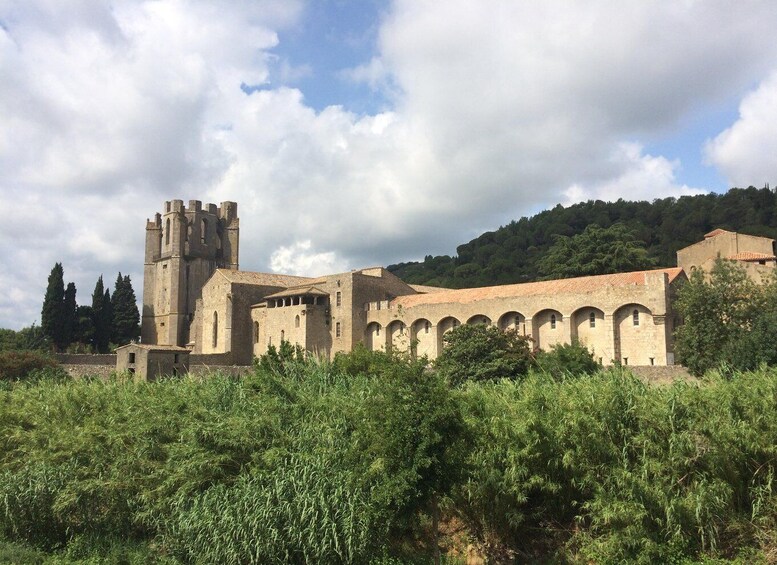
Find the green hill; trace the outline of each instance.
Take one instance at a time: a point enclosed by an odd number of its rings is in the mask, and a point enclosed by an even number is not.
[[[777,195],[770,188],[733,188],[724,194],[711,194],[633,202],[620,200],[616,202],[590,201],[566,207],[559,205],[529,218],[524,217],[494,231],[485,233],[468,243],[458,246],[456,256],[426,256],[423,262],[407,262],[388,266],[388,270],[409,283],[458,288],[527,282],[541,279],[538,261],[554,243],[554,236],[574,236],[580,234],[592,223],[606,229],[617,223],[625,224],[644,245],[649,257],[659,266],[675,266],[677,250],[703,239],[704,234],[718,228],[777,239]]]

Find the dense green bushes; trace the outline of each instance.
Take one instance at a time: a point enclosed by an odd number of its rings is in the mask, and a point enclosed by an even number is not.
[[[64,372],[53,358],[43,353],[36,351],[23,351],[14,350],[10,351],[0,351],[0,382],[5,381],[35,380],[41,378],[52,377],[59,378],[65,376]]]
[[[436,520],[463,525],[466,539],[495,560],[508,558],[576,562],[683,562],[709,556],[762,560],[777,549],[777,499],[773,490],[777,459],[777,370],[709,377],[704,383],[653,387],[618,369],[579,379],[557,379],[531,372],[525,379],[473,382],[454,388],[413,361],[361,353],[338,361],[340,370],[292,355],[241,380],[221,376],[141,384],[117,381],[19,384],[0,392],[0,551],[34,561],[55,551],[62,563],[89,557],[135,562],[303,563],[431,560]]]

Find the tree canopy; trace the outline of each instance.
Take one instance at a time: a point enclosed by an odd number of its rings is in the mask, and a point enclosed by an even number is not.
[[[621,223],[617,223],[606,229],[594,224],[588,225],[582,233],[570,237],[561,235],[555,236],[553,244],[537,264],[542,277],[548,279],[555,279],[633,271],[648,269],[655,265],[655,261],[648,256],[644,242],[637,239],[634,232]]]
[[[41,314],[41,326],[46,337],[53,344],[56,349],[61,350],[68,345],[68,337],[66,333],[65,297],[64,274],[62,263],[55,263],[48,278],[48,283]]]
[[[554,236],[572,237],[581,234],[591,223],[605,229],[621,223],[642,243],[649,259],[658,267],[675,266],[677,250],[702,240],[704,235],[713,229],[720,228],[752,235],[777,238],[777,195],[771,189],[733,188],[724,194],[709,194],[635,202],[620,200],[615,202],[589,201],[565,207],[560,205],[530,217],[524,217],[458,246],[455,255],[426,256],[422,262],[407,262],[388,266],[388,270],[409,283],[458,288],[537,281],[541,276],[538,264],[556,242]]]
[[[771,365],[777,364],[777,351],[774,346],[777,341],[777,281],[772,279],[764,285],[757,285],[750,279],[742,268],[733,262],[719,259],[715,263],[708,277],[700,270],[693,271],[689,281],[679,290],[676,308],[684,322],[675,331],[676,351],[679,359],[693,374],[700,375],[723,364],[742,370],[752,369],[763,363]]]

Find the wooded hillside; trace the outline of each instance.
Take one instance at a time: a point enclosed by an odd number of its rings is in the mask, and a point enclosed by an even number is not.
[[[657,267],[676,265],[676,250],[701,240],[711,229],[720,228],[747,234],[777,238],[777,195],[770,188],[745,188],[733,188],[724,194],[712,194],[636,202],[620,200],[616,202],[590,201],[566,207],[560,205],[529,218],[524,217],[492,232],[488,232],[457,248],[457,257],[427,255],[423,262],[411,262],[389,265],[388,270],[410,283],[457,288],[528,282],[542,278],[538,262],[554,243],[554,236],[579,236],[591,223],[606,228],[621,222],[644,244],[649,257]]]

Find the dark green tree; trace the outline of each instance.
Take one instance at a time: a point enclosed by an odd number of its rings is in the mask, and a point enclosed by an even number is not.
[[[140,331],[140,318],[136,302],[135,294],[133,290],[129,274],[123,277],[119,272],[115,285],[114,292],[111,298],[112,312],[112,342],[118,345],[123,345],[138,338]]]
[[[549,351],[542,351],[537,354],[535,359],[536,365],[540,371],[556,379],[561,379],[568,376],[579,376],[592,375],[601,369],[601,365],[595,360],[592,352],[578,341],[574,339],[571,344],[561,343],[553,345]]]
[[[707,279],[702,269],[692,272],[689,282],[679,290],[676,308],[684,322],[675,330],[675,349],[679,359],[693,374],[700,376],[710,369],[717,367],[724,361],[730,362],[735,360],[730,356],[736,352],[740,354],[745,350],[736,345],[736,340],[750,339],[754,318],[763,305],[763,292],[747,275],[743,269],[732,262],[718,259],[715,263]]]
[[[111,335],[112,321],[110,295],[109,291],[104,288],[102,274],[98,279],[92,297],[92,316],[94,332],[92,342],[95,353],[104,353],[108,352]]]
[[[519,335],[515,330],[503,331],[494,326],[468,324],[460,326],[445,334],[444,339],[445,347],[435,363],[437,371],[452,385],[457,385],[469,380],[478,381],[494,380],[502,378],[516,379],[525,376],[532,363],[532,356],[528,337]]]
[[[654,262],[649,257],[643,242],[636,238],[635,234],[623,224],[617,223],[605,229],[595,224],[587,226],[582,233],[571,237],[563,236],[556,236],[554,243],[537,264],[540,274],[546,279],[555,279],[643,270],[654,266]]]
[[[64,306],[63,310],[64,322],[64,329],[66,341],[68,345],[75,341],[75,335],[77,319],[76,316],[77,305],[76,298],[76,288],[74,282],[69,282],[66,288],[64,296]]]
[[[65,323],[65,290],[63,276],[63,268],[61,263],[56,263],[52,269],[48,279],[48,283],[41,314],[41,326],[46,337],[54,346],[58,350],[62,350],[67,345],[67,341]]]
[[[88,305],[79,305],[76,311],[76,322],[74,330],[74,341],[81,344],[86,347],[92,347],[94,342],[94,319],[92,307]]]

